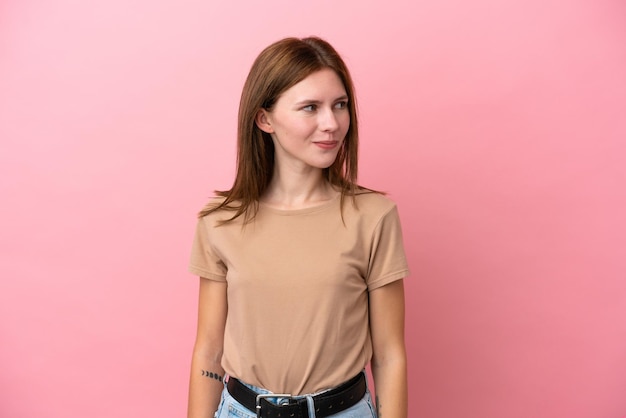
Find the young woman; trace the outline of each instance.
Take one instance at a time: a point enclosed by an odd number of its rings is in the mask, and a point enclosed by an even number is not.
[[[200,213],[189,270],[200,277],[198,330],[192,358],[188,418],[227,417],[364,417],[407,418],[406,356],[404,342],[404,308],[403,279],[408,273],[396,205],[382,194],[357,186],[358,128],[354,88],[346,65],[330,44],[316,37],[300,39],[286,38],[267,47],[254,62],[243,89],[239,110],[237,174],[232,189],[222,192]],[[376,407],[372,403],[363,372],[370,359],[376,394]]]

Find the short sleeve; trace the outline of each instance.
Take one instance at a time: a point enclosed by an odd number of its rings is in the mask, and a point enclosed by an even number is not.
[[[403,244],[402,232],[397,207],[394,205],[379,221],[373,233],[368,270],[366,281],[369,292],[390,283],[408,276],[409,271]]]
[[[198,220],[192,245],[190,261],[188,269],[193,274],[209,279],[219,281],[226,281],[226,276],[227,270],[225,265],[217,253],[211,239],[213,228],[206,217],[203,217]]]

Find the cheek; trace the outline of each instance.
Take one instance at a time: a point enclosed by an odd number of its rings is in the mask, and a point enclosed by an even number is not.
[[[296,141],[303,140],[314,134],[316,130],[316,128],[314,124],[303,122],[298,123],[293,123],[286,125],[281,126],[280,129],[276,129],[276,135],[281,139],[287,141]]]
[[[343,130],[347,133],[348,130],[350,126],[350,117],[349,113],[345,112],[347,113],[341,118],[341,123],[340,121]]]

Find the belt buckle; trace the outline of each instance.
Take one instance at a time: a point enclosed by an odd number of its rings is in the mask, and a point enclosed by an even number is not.
[[[290,394],[283,394],[270,393],[266,394],[258,394],[256,397],[256,403],[255,407],[256,411],[256,416],[257,418],[261,418],[261,407],[260,403],[262,399],[267,398],[288,398],[290,399],[294,397]]]

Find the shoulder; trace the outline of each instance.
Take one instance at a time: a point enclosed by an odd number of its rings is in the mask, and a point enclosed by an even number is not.
[[[358,210],[363,210],[370,212],[381,214],[387,213],[396,208],[396,203],[391,199],[382,193],[362,188],[355,194],[354,199]]]
[[[342,211],[344,220],[347,225],[351,225],[368,230],[374,228],[386,219],[398,217],[397,212],[396,204],[393,200],[381,193],[365,189],[360,189],[353,195],[346,196],[343,205]]]
[[[208,202],[199,213],[198,216],[200,222],[210,224],[220,224],[234,216],[237,211],[241,206],[241,203],[237,201],[225,204],[226,200],[226,197],[220,196],[215,196],[210,198]]]

